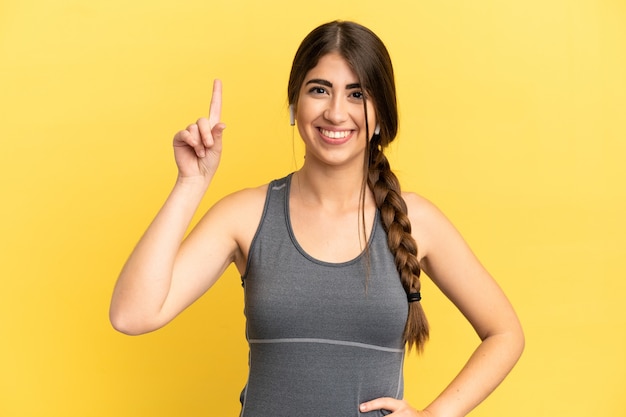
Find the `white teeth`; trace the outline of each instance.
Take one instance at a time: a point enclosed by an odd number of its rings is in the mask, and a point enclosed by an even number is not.
[[[347,137],[350,133],[352,131],[331,131],[323,129],[319,129],[323,135],[333,139],[339,139]]]

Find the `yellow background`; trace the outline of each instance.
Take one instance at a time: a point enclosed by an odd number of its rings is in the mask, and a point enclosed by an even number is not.
[[[396,68],[402,131],[389,156],[405,187],[429,197],[447,213],[509,295],[521,316],[527,336],[526,352],[508,379],[472,416],[626,416],[626,316],[624,312],[626,232],[626,4],[623,0],[339,1],[152,1],[4,0],[0,4],[0,279],[0,416],[236,416],[247,367],[240,279],[232,268],[209,293],[165,329],[137,338],[117,334],[108,324],[107,311],[113,283],[127,255],[167,195],[176,176],[171,147],[172,134],[207,112],[212,78],[221,77],[224,83],[224,121],[228,124],[223,165],[200,211],[228,192],[269,181],[299,167],[302,150],[297,134],[288,125],[285,94],[290,62],[302,37],[317,24],[337,18],[356,20],[372,28],[387,44]],[[422,357],[412,357],[406,365],[406,398],[417,407],[425,406],[457,372],[478,340],[460,314],[427,281],[423,301],[432,325],[432,339]]]

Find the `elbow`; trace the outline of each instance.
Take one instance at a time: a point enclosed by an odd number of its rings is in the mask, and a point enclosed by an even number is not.
[[[520,323],[517,333],[517,340],[518,352],[518,357],[522,357],[521,356],[525,348],[525,343],[526,343],[525,339],[525,335],[522,327]]]
[[[113,328],[117,331],[124,334],[133,336],[142,334],[141,330],[135,325],[134,325],[123,317],[117,315],[109,314],[109,320]]]
[[[517,348],[518,346],[519,355],[521,355],[524,349],[525,345],[525,336],[523,328],[519,318],[517,318],[514,323],[516,324],[511,329]]]
[[[520,358],[525,348],[525,337],[523,329],[520,322],[518,320],[506,333],[505,331],[508,346],[507,350],[509,351],[516,363]]]
[[[509,360],[515,363],[519,360],[525,348],[525,337],[523,329],[519,320],[515,319],[510,321],[503,327],[500,330],[491,332],[481,336],[481,341],[486,342],[489,338],[490,342],[495,343],[499,345],[502,352],[505,353]]]
[[[109,310],[109,320],[113,328],[117,331],[126,335],[135,336],[145,334],[157,329],[159,327],[152,326],[149,322],[137,318],[133,318],[130,314],[118,311],[112,308]]]

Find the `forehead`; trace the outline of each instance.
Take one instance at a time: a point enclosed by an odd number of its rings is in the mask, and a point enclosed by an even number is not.
[[[311,79],[322,79],[330,81],[334,84],[335,82],[341,84],[354,84],[359,82],[357,75],[355,73],[344,57],[336,53],[331,53],[321,57],[316,66],[309,70],[305,77],[304,83]]]

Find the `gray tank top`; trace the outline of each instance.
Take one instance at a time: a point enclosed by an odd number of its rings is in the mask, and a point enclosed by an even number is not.
[[[260,224],[251,245],[246,272],[242,278],[245,296],[246,329],[249,346],[249,377],[241,396],[242,408],[240,417],[342,417],[387,415],[383,412],[360,413],[358,407],[361,402],[380,397],[402,398],[404,345],[402,336],[408,312],[407,295],[402,287],[378,212],[368,244],[370,253],[364,252],[353,260],[341,263],[328,263],[313,258],[300,247],[292,231],[289,214],[289,195],[291,180],[291,175],[270,183]],[[367,273],[367,257],[371,267]]]

